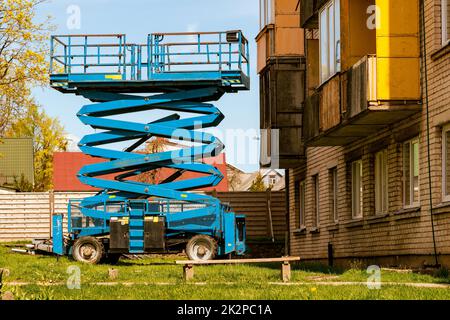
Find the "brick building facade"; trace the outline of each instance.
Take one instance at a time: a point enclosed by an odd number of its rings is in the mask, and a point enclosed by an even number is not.
[[[355,259],[386,265],[422,266],[435,264],[435,249],[439,264],[450,266],[450,52],[449,40],[450,1],[444,0],[407,0],[392,1],[341,0],[315,1],[299,0],[298,7],[301,27],[305,28],[304,36],[306,65],[305,99],[303,105],[302,137],[297,137],[304,143],[306,159],[289,168],[288,189],[290,252],[307,260],[332,260],[336,264],[346,264]],[[340,29],[333,26],[336,52],[326,70],[323,65],[324,39],[319,35],[331,35],[323,32],[323,18],[335,10],[334,21],[340,20]],[[358,30],[359,17],[368,13],[371,5],[378,11],[376,30]],[[425,17],[425,34],[422,25],[422,13]],[[433,209],[430,210],[430,188]],[[366,46],[357,48],[361,40]]]

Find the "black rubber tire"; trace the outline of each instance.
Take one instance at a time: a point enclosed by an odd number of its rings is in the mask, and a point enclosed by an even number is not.
[[[88,237],[82,237],[76,240],[73,246],[72,251],[72,256],[74,260],[85,263],[92,264],[98,264],[104,256],[105,252],[102,242],[95,238],[87,236]]]
[[[110,253],[104,258],[104,262],[107,264],[115,265],[118,264],[119,261],[122,254],[118,253]]]
[[[216,257],[217,253],[217,243],[215,239],[209,236],[205,235],[196,235],[189,240],[186,246],[186,254],[190,260],[203,261],[212,260]],[[205,254],[202,255],[200,251],[199,253],[199,247],[204,247],[200,250],[206,250]]]

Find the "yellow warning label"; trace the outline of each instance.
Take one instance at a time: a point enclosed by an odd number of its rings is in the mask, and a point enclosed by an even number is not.
[[[111,75],[105,75],[105,79],[116,80],[122,80],[122,75],[117,75],[113,74]]]
[[[110,195],[109,198],[110,199],[116,198],[116,196],[114,195]]]
[[[181,196],[182,198],[186,198],[189,196],[186,194],[182,194]]]

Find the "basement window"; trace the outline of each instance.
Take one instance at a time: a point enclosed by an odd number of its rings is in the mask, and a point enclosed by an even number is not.
[[[351,163],[352,189],[352,218],[355,219],[362,218],[363,214],[363,184],[362,179],[363,171],[362,160],[358,160]]]
[[[419,206],[419,139],[415,138],[404,143],[403,146],[403,191],[404,207],[415,207]]]
[[[382,214],[388,212],[388,186],[387,153],[387,149],[383,149],[385,150],[380,151],[375,154],[375,214]]]
[[[340,58],[340,0],[330,0],[321,9],[319,13],[319,27],[320,49],[320,71],[321,83],[325,82],[335,74],[340,71],[341,67]]]
[[[442,45],[444,46],[450,43],[450,0],[441,0],[441,20],[442,40]]]
[[[442,180],[443,184],[442,188],[443,194],[443,202],[447,202],[450,201],[450,124],[444,127],[442,131],[443,136],[442,137]]]

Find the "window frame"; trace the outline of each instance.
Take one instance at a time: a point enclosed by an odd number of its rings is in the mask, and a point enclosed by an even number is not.
[[[448,195],[446,191],[447,190],[447,186],[450,182],[450,181],[447,181],[447,173],[446,175],[447,161],[450,159],[447,159],[447,152],[448,154],[447,145],[447,132],[450,132],[450,124],[448,124],[442,127],[442,202],[450,202],[450,192]]]
[[[300,229],[304,229],[306,225],[305,221],[306,199],[306,182],[307,181],[303,180],[299,182],[299,214],[299,223],[298,225]]]
[[[352,219],[359,219],[363,218],[363,164],[362,159],[357,159],[359,160],[352,161],[351,164],[351,194],[352,200],[351,202],[352,206],[351,210],[352,214]],[[358,215],[356,215],[355,210],[356,206],[355,205],[356,200],[355,197],[356,186],[355,185],[355,165],[359,163],[359,191],[358,189],[359,197],[359,211]]]
[[[403,202],[403,207],[407,209],[410,208],[415,208],[420,206],[420,139],[418,136],[402,143],[402,172]],[[417,164],[418,168],[417,183],[418,186],[417,201],[414,197],[414,185],[413,181],[414,175],[414,163],[413,165],[414,157],[414,152],[412,147],[416,142],[418,146],[418,153]],[[410,185],[409,188],[409,204],[406,203],[406,187],[405,164],[405,145],[409,145],[409,180]]]
[[[448,7],[450,3],[450,0],[441,0],[441,42],[442,46],[446,46],[446,45],[450,44],[450,35],[448,30],[448,26],[450,17],[448,15]]]
[[[341,42],[341,37],[340,33],[341,29],[340,25],[341,21],[340,16],[341,0],[330,0],[321,7],[318,14],[319,24],[319,69],[320,85],[326,82],[341,71],[341,50],[340,46]],[[322,27],[323,13],[326,12],[325,18],[326,22],[326,45],[323,46]],[[326,58],[328,71],[326,75],[324,75],[323,68],[323,47],[327,47],[327,54]],[[333,8],[332,28],[330,21],[330,8]],[[334,57],[333,64],[331,64],[331,54]],[[333,46],[331,47],[331,40],[333,40]],[[336,8],[338,8],[338,13],[336,12]],[[336,17],[340,18],[336,21]],[[339,30],[336,29],[338,25]]]
[[[318,228],[319,228],[320,224],[320,199],[319,178],[319,174],[316,174],[312,176],[312,180],[313,188],[312,187],[314,205],[313,218],[313,227]]]
[[[330,173],[329,178],[330,176],[330,202],[331,216],[332,220],[334,223],[338,223],[339,221],[338,207],[337,202],[338,196],[338,168],[336,167],[332,167],[334,168],[329,169]]]
[[[263,30],[266,26],[274,23],[275,17],[275,1],[273,0],[259,0],[259,14],[260,30]]]
[[[374,163],[374,167],[375,201],[375,215],[386,214],[389,210],[389,194],[388,190],[389,186],[388,161],[388,149],[386,148],[375,153]],[[378,164],[378,161],[381,161],[381,169]],[[381,204],[381,208],[378,208],[379,204]],[[380,188],[377,184],[381,183]],[[377,198],[381,197],[380,202]],[[379,194],[379,190],[381,190],[381,194]],[[382,159],[380,160],[379,155]]]

